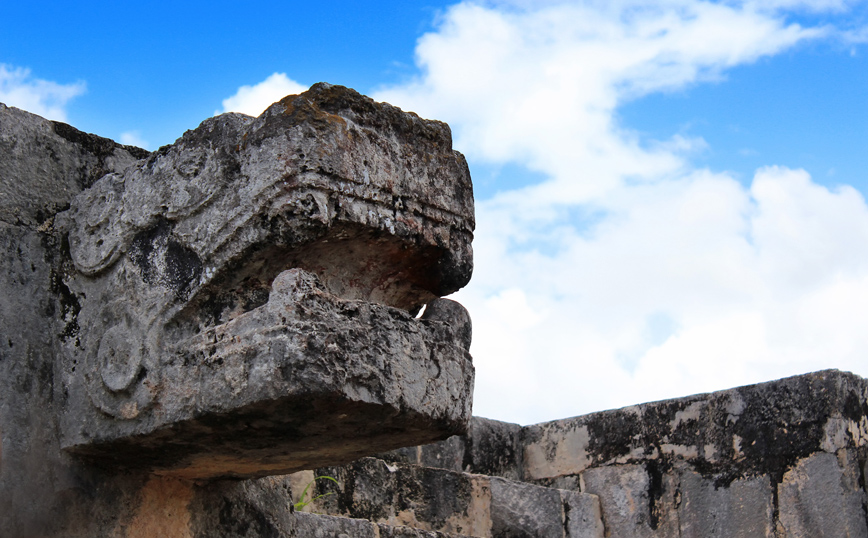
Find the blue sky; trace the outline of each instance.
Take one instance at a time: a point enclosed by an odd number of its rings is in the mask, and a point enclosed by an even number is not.
[[[319,81],[341,84],[453,126],[456,148],[468,156],[477,200],[476,272],[470,286],[457,294],[474,318],[475,414],[527,423],[835,367],[868,376],[868,204],[868,2],[841,0],[698,1],[694,0],[505,1],[482,2],[278,3],[108,3],[17,2],[4,6],[5,29],[0,35],[0,101],[68,122],[83,130],[156,149],[216,112],[234,110],[257,114],[267,103]]]
[[[7,2],[3,9],[6,23],[0,37],[0,63],[32,69],[33,76],[65,84],[84,81],[88,90],[68,106],[68,120],[78,127],[109,136],[135,129],[154,146],[169,143],[220,108],[220,102],[244,84],[255,84],[275,72],[286,73],[293,79],[309,85],[319,81],[332,81],[368,92],[376,86],[412,76],[414,43],[420,34],[431,28],[442,5],[425,2],[382,2],[376,10],[361,2],[251,2],[241,5],[237,2],[33,2]]]
[[[826,184],[853,183],[864,193],[868,187],[868,52],[863,46],[843,46],[841,42],[823,41],[802,46],[788,52],[728,71],[720,82],[697,85],[670,93],[654,94],[625,105],[619,112],[620,121],[650,138],[666,138],[675,129],[686,134],[704,137],[709,147],[693,159],[715,169],[736,171],[742,179],[749,181],[755,169],[771,162],[806,168],[816,180]]]

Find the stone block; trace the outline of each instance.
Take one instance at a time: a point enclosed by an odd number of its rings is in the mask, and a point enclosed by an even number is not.
[[[565,536],[563,504],[559,490],[493,477],[491,481],[491,537],[496,538],[530,538],[539,537],[556,538]]]
[[[590,449],[591,435],[587,426],[577,421],[564,420],[545,423],[525,427],[522,431],[523,463],[524,479],[529,480],[540,480],[554,478],[566,475],[577,475],[594,463],[594,459]]]
[[[518,424],[497,421],[480,417],[474,417],[471,421],[470,427],[466,436],[465,471],[480,474],[505,478],[512,480],[521,480],[522,476],[521,466],[523,458],[520,436],[521,428]]]
[[[421,448],[429,445],[416,446],[404,447],[374,455],[373,456],[384,461],[412,464],[419,464]],[[436,445],[455,439],[462,439],[462,436],[454,436],[438,443],[432,443]]]
[[[36,228],[57,212],[65,208],[78,193],[107,173],[121,173],[138,159],[146,157],[149,152],[135,147],[122,145],[105,138],[82,132],[64,123],[48,120],[22,110],[0,103],[0,187],[0,222]]]
[[[677,486],[672,475],[650,466],[642,465],[630,464],[587,469],[581,473],[581,488],[583,492],[596,495],[599,499],[603,522],[608,536],[617,536],[621,538],[674,538],[679,536],[677,517],[675,506]]]
[[[198,485],[191,487],[194,495],[185,508],[189,515],[189,535],[182,532],[151,532],[147,529],[139,529],[136,533],[126,529],[128,537],[147,537],[154,536],[202,538],[256,538],[290,536],[307,536],[303,533],[296,534],[297,522],[292,511],[292,500],[288,480],[283,477],[266,477],[261,479],[238,481],[232,480],[214,481],[206,485]],[[165,502],[166,494],[155,493],[154,498],[158,507],[150,507],[147,513],[153,522],[162,522],[171,512],[160,507]],[[176,483],[183,485],[185,481],[155,477],[152,482]],[[145,502],[138,510],[144,512]],[[116,531],[115,535],[122,534]]]
[[[837,455],[821,452],[803,459],[784,475],[783,480],[778,486],[779,520],[782,536],[789,538],[857,537],[862,538],[868,536],[866,525],[866,498],[864,490],[859,487],[859,465],[847,453],[841,455],[846,465],[842,468]]]
[[[711,479],[704,478],[698,473],[682,465],[678,472],[678,493],[680,497],[680,504],[676,510],[682,538],[746,538],[773,537],[775,527],[773,517],[773,492],[770,479],[766,476],[743,478],[735,480],[728,484],[720,484]]]
[[[564,525],[566,538],[605,538],[605,533],[599,499],[596,495],[565,490],[559,490],[564,505]]]
[[[428,531],[406,526],[394,526],[383,524],[378,524],[380,538],[464,538],[466,535],[450,533],[445,533],[437,531]]]
[[[457,472],[461,472],[465,471],[466,450],[467,442],[467,436],[463,435],[457,435],[440,442],[423,445],[418,447],[416,460],[412,462],[427,467],[446,469]],[[471,429],[472,424],[475,419],[471,419]]]
[[[335,480],[321,479],[312,484],[308,498],[323,496],[303,510],[361,519],[366,519],[376,522],[394,522],[400,487],[398,472],[398,467],[375,458],[363,458],[346,466],[321,468],[309,473],[310,480],[315,476],[328,476]],[[299,479],[293,490],[294,497],[301,495],[297,492],[307,484],[308,472],[293,475],[304,475],[304,479]]]
[[[664,460],[694,462],[710,473],[738,477],[765,475],[780,476],[799,460],[820,450],[831,451],[868,446],[868,417],[864,411],[868,406],[868,382],[848,372],[828,370],[718,392],[638,405],[524,427],[521,432],[525,480],[543,483],[564,476],[576,475],[591,467]]]
[[[396,516],[394,521],[389,523],[408,525],[426,530],[438,530],[443,532],[476,536],[489,536],[491,524],[490,508],[491,504],[491,492],[488,478],[440,469],[427,468],[407,465],[399,467],[398,472],[399,489],[395,506]]]
[[[310,509],[334,515],[367,519],[378,523],[409,526],[420,529],[478,536],[490,536],[490,495],[489,478],[441,469],[398,463],[390,463],[374,458],[364,458],[349,465],[316,469],[315,474],[335,477],[339,485],[326,481],[318,481],[316,494],[335,493],[316,502]]]
[[[300,538],[380,538],[381,534],[376,526],[368,521],[341,517],[304,513],[295,513],[296,521],[296,536]]]
[[[419,464],[423,466],[439,468],[518,480],[522,479],[522,446],[520,441],[521,425],[477,417],[472,417],[467,433],[463,435],[458,435],[442,441],[412,448],[399,449],[383,456],[385,460]]]

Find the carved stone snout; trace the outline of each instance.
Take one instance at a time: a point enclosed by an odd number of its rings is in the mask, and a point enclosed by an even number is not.
[[[259,119],[231,113],[207,120],[200,127],[121,172],[106,175],[74,199],[69,210],[57,217],[56,228],[68,237],[70,265],[63,281],[77,300],[77,337],[64,342],[63,383],[69,402],[61,421],[62,445],[69,451],[98,461],[190,477],[259,476],[347,461],[364,454],[433,441],[464,430],[469,416],[474,373],[469,354],[470,319],[460,304],[438,298],[465,285],[472,269],[473,201],[469,175],[463,157],[452,149],[448,127],[373,101],[345,88],[322,84],[274,104]],[[426,313],[418,320],[414,314],[427,303]]]

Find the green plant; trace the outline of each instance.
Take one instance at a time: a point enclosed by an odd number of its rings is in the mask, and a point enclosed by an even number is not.
[[[340,486],[337,480],[330,476],[322,475],[320,476],[315,476],[306,486],[302,492],[298,501],[294,504],[294,508],[296,511],[300,511],[308,505],[321,498],[334,494],[334,492],[329,492],[305,499],[309,496],[309,491],[311,486],[315,485],[316,481],[322,479],[331,481]]]

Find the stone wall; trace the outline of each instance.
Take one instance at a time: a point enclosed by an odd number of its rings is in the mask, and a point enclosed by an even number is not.
[[[590,494],[598,497],[606,536],[621,537],[783,537],[868,536],[865,476],[868,459],[868,381],[849,373],[831,370],[718,392],[640,405],[523,427],[474,417],[468,434],[434,444],[395,451],[379,456],[392,464],[400,462],[448,469],[457,472],[498,476],[554,489]]]

